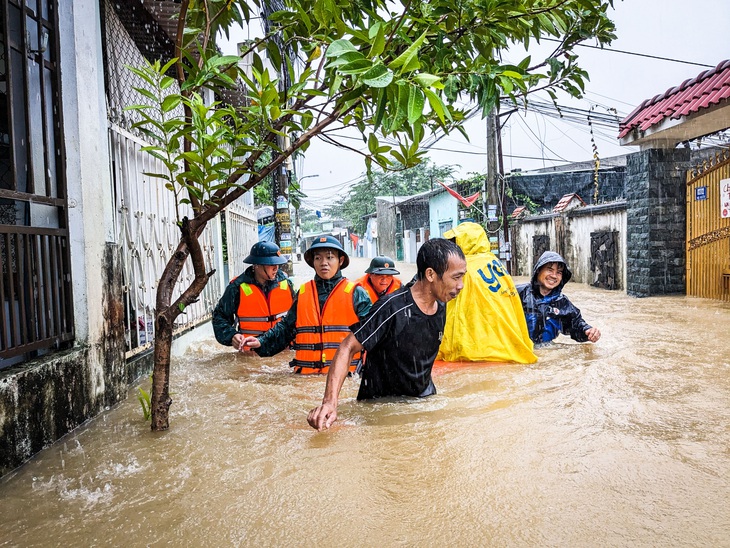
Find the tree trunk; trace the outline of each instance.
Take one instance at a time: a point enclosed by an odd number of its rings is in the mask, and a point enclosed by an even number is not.
[[[171,348],[175,321],[188,305],[196,302],[215,270],[206,273],[203,253],[198,239],[206,224],[188,220],[186,216],[180,224],[182,236],[177,248],[166,265],[157,287],[156,300],[154,362],[151,398],[152,430],[157,431],[169,429],[169,409],[172,402],[169,396],[169,383]],[[195,277],[192,282],[173,303],[172,298],[175,286],[188,257],[192,260]]]
[[[151,430],[156,431],[167,430],[169,426],[169,409],[172,402],[169,396],[169,382],[171,347],[173,335],[173,324],[168,321],[161,315],[156,318],[155,326],[153,381],[151,395],[151,413],[152,421]]]

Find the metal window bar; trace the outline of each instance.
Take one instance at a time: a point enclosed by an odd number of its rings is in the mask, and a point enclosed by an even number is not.
[[[58,13],[56,0],[32,3],[15,0],[0,0],[0,25],[2,29],[0,48],[0,76],[5,84],[5,118],[0,137],[4,161],[1,173],[0,203],[0,369],[35,357],[53,349],[59,349],[74,338],[73,306],[71,284],[65,193],[62,164],[61,114],[54,109],[58,102]],[[37,227],[34,211],[54,207],[55,227]]]
[[[143,174],[150,172],[164,172],[162,163],[140,149],[147,143],[118,127],[112,126],[109,132],[118,219],[118,244],[121,248],[126,326],[126,345],[128,357],[150,349],[154,335],[154,319],[156,308],[156,290],[160,275],[174,252],[180,237],[180,232],[177,226],[174,195],[164,187],[162,182]],[[185,309],[185,313],[179,317],[175,327],[176,333],[208,320],[221,293],[221,275],[211,277],[197,302]],[[219,263],[218,255],[220,251],[215,244],[215,235],[221,229],[218,219],[209,222],[200,239],[207,271]],[[181,274],[173,298],[177,297],[195,279],[192,265],[188,260]],[[179,206],[182,215],[193,215],[188,206]]]
[[[70,295],[70,277],[63,273],[69,271],[64,248],[68,246],[68,235],[66,230],[4,225],[2,229],[3,244],[0,248],[2,263],[2,273],[0,277],[0,294],[2,298],[0,340],[0,368],[3,360],[36,351],[60,347],[61,344],[74,338],[72,304],[66,296]]]

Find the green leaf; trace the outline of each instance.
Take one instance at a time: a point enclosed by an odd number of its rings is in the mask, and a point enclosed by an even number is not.
[[[267,54],[272,65],[278,70],[282,65],[282,56],[278,46],[273,39],[267,42],[266,49]]]
[[[434,84],[442,82],[440,77],[431,74],[425,73],[420,73],[413,78],[421,86],[427,88],[434,87]]]
[[[174,84],[176,80],[175,79],[168,76],[166,76],[161,80],[160,85],[160,89],[163,90],[167,89]]]
[[[419,50],[426,38],[427,32],[424,32],[421,36],[408,47],[406,51],[405,51],[395,59],[389,63],[389,68],[394,69],[400,67],[407,67],[415,56],[416,57]]]
[[[360,52],[356,51],[348,51],[337,57],[328,62],[327,67],[330,68],[338,67],[361,60],[365,60],[366,62],[370,63]]]
[[[158,96],[152,92],[144,88],[140,88],[134,87],[133,89],[142,95],[157,103],[158,99]]]
[[[393,80],[394,74],[384,65],[380,63],[374,66],[369,70],[360,76],[360,80],[364,84],[374,88],[383,88],[388,86]]]
[[[166,113],[171,111],[178,107],[181,103],[182,99],[180,95],[175,94],[175,95],[166,96],[161,105],[161,110]]]
[[[228,55],[226,56],[215,56],[209,59],[210,66],[214,67],[218,67],[224,65],[233,65],[237,64],[239,60],[240,60],[238,56],[232,55]]]
[[[410,100],[411,86],[405,82],[399,82],[398,87],[398,100],[396,114],[390,131],[397,131],[408,117],[408,108]]]
[[[385,38],[384,26],[378,21],[370,30],[371,38],[374,30],[376,32],[368,57],[374,58],[382,54],[385,48],[386,41]]]
[[[344,39],[340,39],[335,41],[331,43],[327,49],[325,56],[328,58],[335,58],[339,57],[344,54],[350,52],[357,52],[357,49],[351,44],[349,40]]]
[[[408,86],[410,87],[408,107],[408,120],[409,124],[413,124],[422,116],[425,103],[424,95],[422,90],[416,87]]]
[[[372,67],[372,63],[370,60],[363,58],[353,61],[342,66],[337,70],[342,74],[349,74],[349,75],[365,73],[369,71]]]
[[[381,124],[385,113],[388,102],[387,99],[387,92],[385,88],[381,88],[378,93],[376,109],[376,114],[374,119],[373,126],[374,131],[377,131]]]
[[[523,78],[522,74],[519,73],[511,70],[504,70],[501,74],[502,76],[511,78],[516,79],[521,79]]]
[[[445,124],[445,117],[444,106],[440,98],[434,93],[428,89],[424,89],[423,91],[427,98],[430,106],[432,110],[436,113],[440,120],[442,124]]]

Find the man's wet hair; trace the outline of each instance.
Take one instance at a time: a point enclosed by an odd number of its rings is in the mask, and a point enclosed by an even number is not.
[[[455,242],[442,238],[434,238],[425,242],[421,247],[417,256],[417,278],[420,280],[425,279],[425,273],[428,268],[432,268],[441,279],[448,267],[449,256],[453,255],[465,261],[465,256],[462,250]]]
[[[551,265],[557,265],[558,268],[559,266],[559,271],[562,272],[565,270],[566,265],[564,262],[558,261],[553,261],[545,263],[541,266],[539,270],[541,271]]]

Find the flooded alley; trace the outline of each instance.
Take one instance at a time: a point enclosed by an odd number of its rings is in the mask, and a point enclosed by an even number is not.
[[[307,411],[321,401],[325,378],[293,376],[288,365],[290,352],[266,359],[218,345],[211,334],[190,345],[182,357],[173,360],[171,430],[155,435],[143,419],[134,386],[126,401],[78,429],[0,481],[0,545],[13,546],[467,546],[730,546],[730,304],[679,296],[638,299],[573,283],[564,291],[603,335],[598,344],[576,344],[563,336],[552,346],[536,350],[540,361],[532,365],[451,366],[434,371],[438,395],[422,400],[355,401],[359,379],[345,380],[337,422],[330,431],[317,433],[306,424]],[[368,263],[356,259],[345,274],[354,279]],[[415,272],[413,265],[404,265],[404,281]]]

